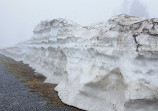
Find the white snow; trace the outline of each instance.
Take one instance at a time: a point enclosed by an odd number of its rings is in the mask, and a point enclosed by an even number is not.
[[[133,17],[126,15],[120,15],[110,19],[106,22],[104,21],[99,23],[84,27],[66,19],[58,19],[43,21],[35,27],[33,36],[31,40],[22,43],[9,48],[2,49],[0,52],[18,61],[23,61],[28,64],[38,72],[42,73],[47,78],[45,82],[54,83],[58,84],[55,90],[57,91],[60,98],[64,103],[83,109],[91,111],[125,111],[123,110],[131,111],[135,111],[134,106],[129,107],[130,101],[136,101],[140,99],[144,100],[152,100],[158,98],[158,44],[158,19],[150,19]],[[140,110],[142,111],[146,111],[146,107]]]

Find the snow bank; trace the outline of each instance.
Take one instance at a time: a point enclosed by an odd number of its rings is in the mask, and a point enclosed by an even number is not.
[[[37,25],[34,30],[34,34],[31,40],[18,44],[12,47],[1,50],[0,52],[18,61],[23,61],[28,64],[38,72],[42,73],[47,78],[45,82],[54,83],[58,84],[55,90],[58,91],[58,95],[64,103],[83,109],[91,111],[124,111],[126,104],[134,100],[152,100],[158,98],[158,44],[157,46],[158,38],[158,19],[150,19],[133,17],[125,15],[120,15],[110,19],[106,22],[102,22],[89,26],[84,27],[66,19],[55,19],[51,21],[44,21]],[[141,110],[145,111],[145,109]]]

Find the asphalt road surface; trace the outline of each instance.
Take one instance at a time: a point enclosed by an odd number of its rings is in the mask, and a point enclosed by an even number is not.
[[[68,109],[61,108],[57,107],[53,107],[46,105],[43,104],[47,102],[43,99],[44,98],[38,96],[37,94],[29,92],[29,88],[23,85],[25,84],[22,82],[17,78],[6,70],[2,64],[0,62],[0,111],[68,111]]]

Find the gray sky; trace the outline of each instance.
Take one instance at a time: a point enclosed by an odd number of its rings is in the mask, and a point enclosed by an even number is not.
[[[106,20],[112,16],[119,14],[124,13],[132,15],[150,17],[158,17],[158,12],[157,14],[158,9],[157,4],[158,4],[158,0],[0,0],[0,48],[3,47],[13,45],[20,42],[30,39],[32,35],[33,28],[42,20],[58,18],[66,18],[74,21],[80,24],[85,25],[101,21]]]

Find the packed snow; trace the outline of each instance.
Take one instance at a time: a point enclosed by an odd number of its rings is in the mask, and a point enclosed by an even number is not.
[[[158,19],[153,18],[151,19],[141,18],[125,15],[119,15],[110,19],[106,23],[105,21],[88,26],[82,26],[76,23],[66,19],[58,19],[43,21],[35,27],[32,39],[8,48],[0,50],[1,53],[18,61],[22,61],[28,64],[38,72],[47,77],[45,82],[58,84],[55,90],[57,91],[60,98],[64,103],[89,111],[135,111],[136,107],[130,106],[130,103],[140,103],[139,99],[145,102],[140,105],[139,111],[150,111],[148,110],[157,111],[155,103],[158,98],[158,33]],[[145,107],[149,105],[146,101],[156,101],[152,103],[149,109]]]

